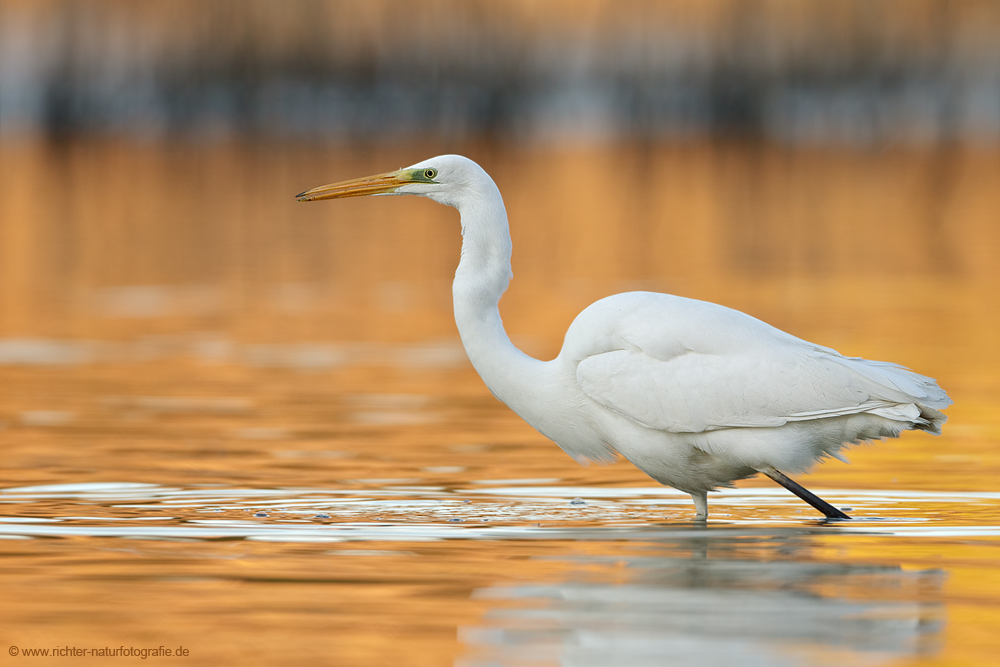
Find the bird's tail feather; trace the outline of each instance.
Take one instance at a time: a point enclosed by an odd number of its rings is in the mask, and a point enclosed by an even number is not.
[[[844,363],[873,384],[867,388],[875,398],[891,401],[896,405],[869,411],[875,414],[896,421],[903,421],[911,423],[913,428],[926,431],[936,435],[941,433],[941,428],[948,418],[940,411],[953,403],[950,397],[938,385],[935,379],[918,374],[906,368],[889,362],[875,361],[859,358],[842,358]]]
[[[901,366],[889,362],[875,361],[858,358],[845,358],[854,370],[869,379],[888,389],[896,391],[906,395],[908,399],[920,405],[940,410],[952,404],[952,400],[938,385],[935,379],[921,375]],[[891,395],[884,398],[896,398]]]

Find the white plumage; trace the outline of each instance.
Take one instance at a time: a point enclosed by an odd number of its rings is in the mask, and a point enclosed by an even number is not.
[[[511,245],[505,208],[495,182],[475,163],[461,156],[439,156],[398,171],[322,186],[298,195],[303,201],[375,194],[417,194],[459,209],[464,243],[453,287],[456,323],[471,362],[492,392],[530,424],[578,460],[610,461],[622,455],[657,481],[692,494],[700,519],[707,516],[706,492],[762,471],[832,518],[849,518],[778,472],[804,471],[824,456],[836,456],[843,446],[867,440],[898,436],[903,430],[918,429],[938,434],[946,418],[940,411],[952,402],[933,380],[891,363],[844,357],[835,351],[796,338],[743,313],[711,303],[651,292],[631,292],[604,298],[585,309],[569,327],[560,355],[548,363],[526,356],[512,345],[503,328],[497,305],[510,280]]]

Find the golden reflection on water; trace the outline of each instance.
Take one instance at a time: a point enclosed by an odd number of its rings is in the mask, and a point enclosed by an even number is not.
[[[774,663],[815,664],[821,655],[911,664],[980,663],[996,649],[998,513],[1000,454],[997,264],[1000,156],[994,152],[782,150],[735,145],[508,149],[493,145],[457,148],[485,165],[503,191],[511,218],[515,279],[501,306],[514,341],[536,356],[553,356],[572,317],[595,298],[626,289],[654,289],[725,303],[842,353],[896,361],[937,378],[956,402],[942,438],[917,434],[852,453],[853,464],[827,463],[807,483],[884,522],[835,530],[812,527],[810,510],[754,480],[740,485],[762,495],[720,497],[713,518],[739,532],[691,533],[689,500],[666,491],[659,506],[636,505],[625,491],[652,484],[629,465],[581,468],[494,400],[465,360],[451,320],[449,284],[460,246],[456,213],[427,201],[395,197],[302,206],[292,196],[311,185],[411,164],[443,149],[439,147],[171,146],[94,142],[62,145],[9,144],[0,155],[0,431],[6,487],[106,483],[228,489],[234,498],[178,505],[137,492],[124,503],[88,493],[4,495],[2,513],[47,531],[0,519],[14,540],[2,540],[1,595],[0,636],[9,646],[186,645],[190,664],[334,660],[337,664],[556,664],[617,655],[642,665],[642,648],[687,650],[711,663],[724,645]],[[726,628],[724,610],[711,600],[750,591],[740,610],[774,602],[772,621]],[[354,493],[347,505],[293,490],[272,504],[250,491],[277,489]],[[235,522],[230,538],[183,533],[207,519]],[[895,619],[866,636],[845,618]],[[245,522],[314,532],[255,534],[240,526]],[[681,599],[706,629],[676,623]],[[566,502],[591,490],[612,494],[575,509]],[[795,636],[773,632],[797,616],[809,619]],[[347,541],[329,541],[338,527],[363,526]],[[954,492],[959,502],[906,492]],[[94,530],[126,525],[115,537]],[[148,532],[151,523],[182,532]]]

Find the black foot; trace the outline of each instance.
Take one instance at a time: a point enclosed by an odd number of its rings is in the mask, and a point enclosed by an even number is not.
[[[849,520],[851,517],[820,498],[797,483],[779,471],[773,468],[768,468],[760,471],[771,479],[791,492],[822,513],[828,518],[835,519]]]

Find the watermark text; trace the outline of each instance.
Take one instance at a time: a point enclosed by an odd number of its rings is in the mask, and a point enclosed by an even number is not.
[[[164,646],[152,647],[139,647],[127,646],[111,647],[107,646],[95,648],[71,646],[67,645],[43,648],[10,646],[8,652],[10,656],[19,657],[76,657],[139,658],[144,660],[148,658],[171,657],[186,657],[190,655],[190,650],[182,646],[170,648]]]

